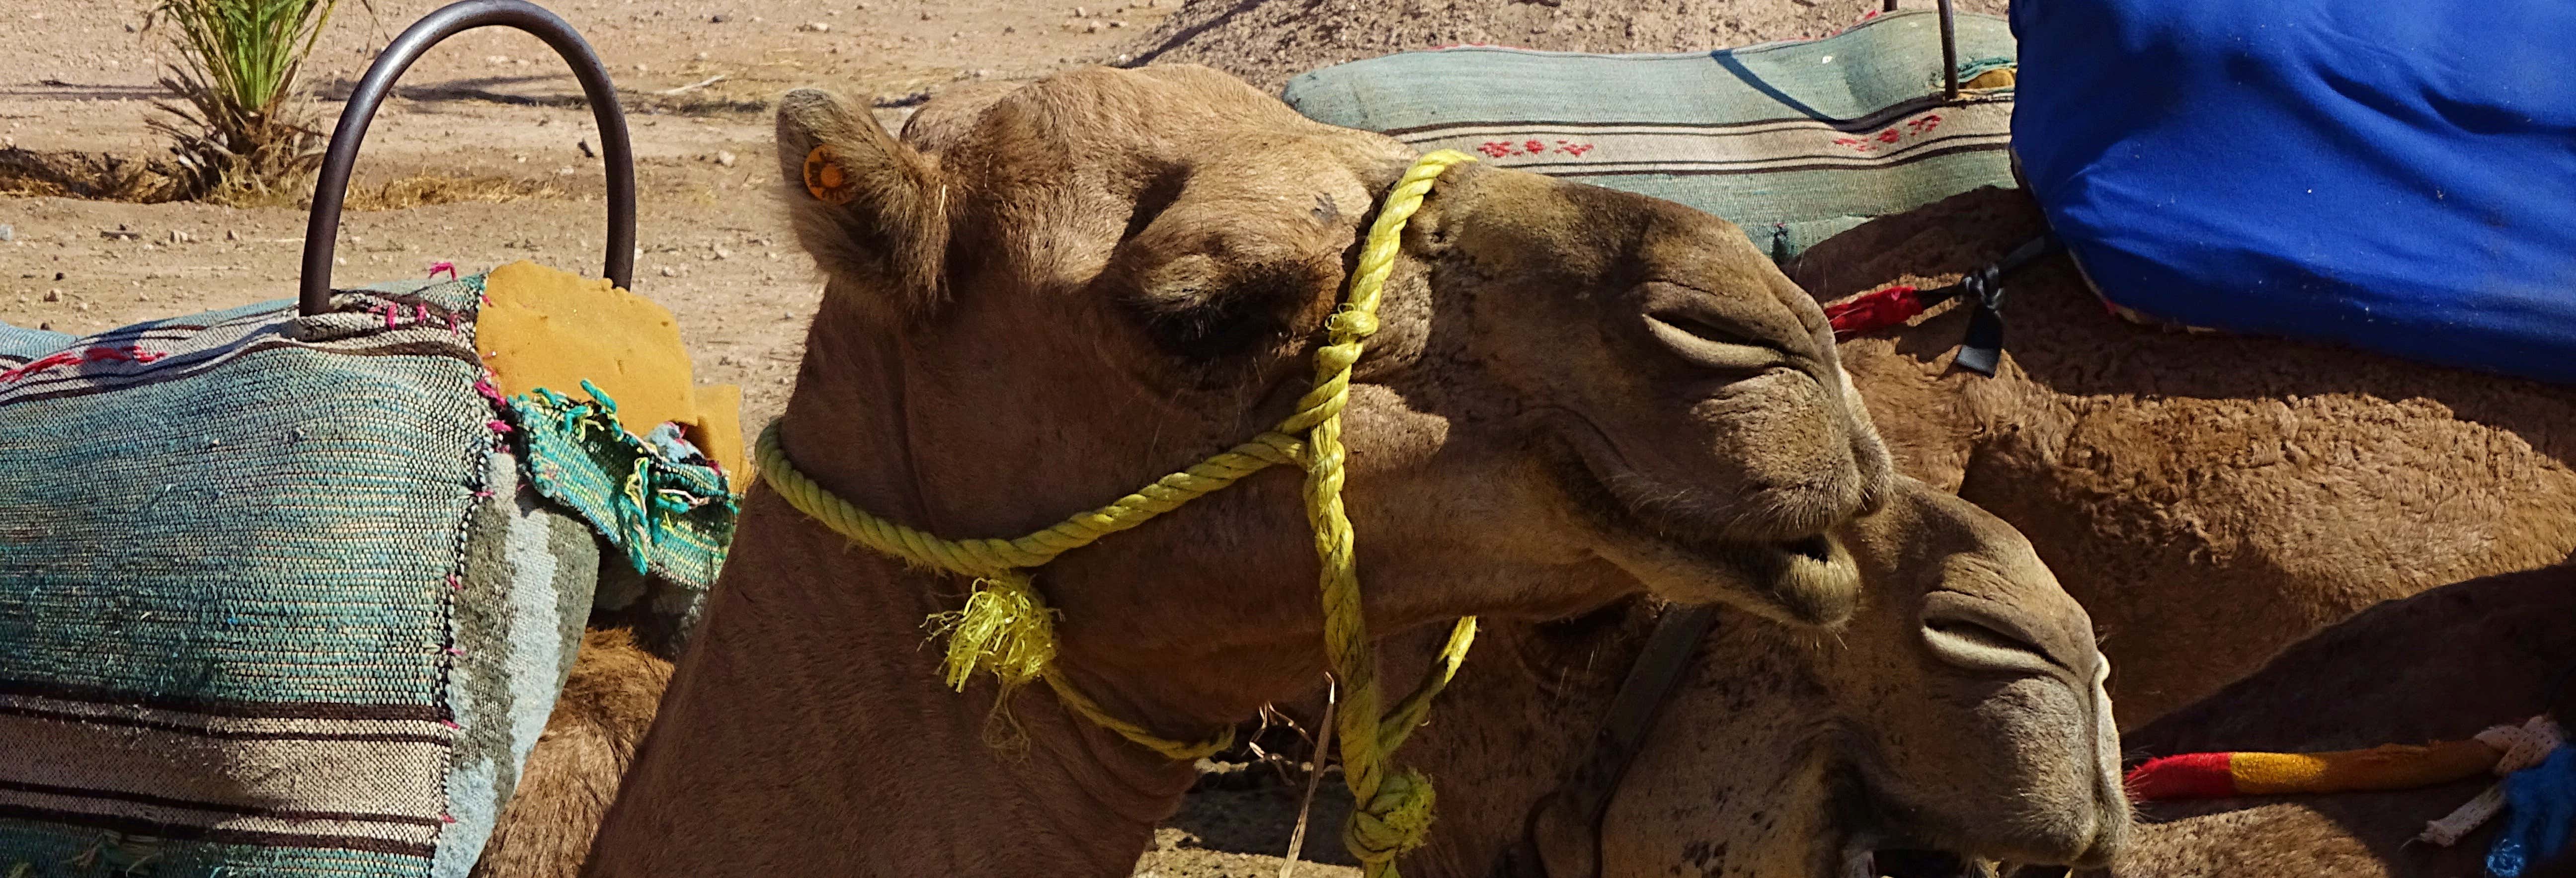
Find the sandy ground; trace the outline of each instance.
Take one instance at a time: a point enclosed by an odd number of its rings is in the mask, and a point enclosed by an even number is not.
[[[768,105],[787,88],[813,84],[878,101],[881,122],[898,125],[921,95],[964,80],[1027,80],[1076,65],[1141,58],[1214,64],[1269,88],[1294,71],[1390,51],[1466,41],[1624,52],[1693,49],[1820,35],[1858,18],[1877,0],[1190,0],[547,0],[547,6],[573,23],[612,66],[628,110],[642,199],[636,289],[675,312],[700,381],[743,385],[746,425],[761,424],[781,410],[820,282],[780,220]],[[597,273],[605,232],[596,133],[573,80],[537,40],[515,32],[482,30],[451,39],[417,63],[371,127],[355,189],[423,173],[458,180],[508,180],[538,196],[506,203],[466,202],[347,215],[334,280],[343,286],[422,275],[443,260],[471,272],[522,258],[585,273]],[[0,321],[84,334],[147,319],[293,296],[307,218],[299,207],[239,208],[0,196]],[[164,150],[147,127],[160,61],[171,56],[138,0],[29,0],[0,10],[0,148],[151,158]],[[1277,875],[1297,791],[1275,783],[1201,792],[1164,828],[1136,874],[1189,878]],[[373,53],[438,0],[345,1],[306,71],[328,120]],[[1309,856],[1347,864],[1336,839],[1344,794],[1327,787],[1308,837]],[[1346,866],[1306,866],[1300,875],[1356,875]],[[2002,0],[1970,0],[1966,8],[1999,12]]]

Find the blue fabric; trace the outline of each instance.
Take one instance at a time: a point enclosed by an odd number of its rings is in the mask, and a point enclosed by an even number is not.
[[[2484,0],[2474,3],[2319,0],[2015,0],[2010,17],[2021,61],[2012,145],[2030,189],[2093,283],[2113,303],[2191,326],[2341,342],[2395,356],[2555,381],[2576,381],[2576,84],[2569,83],[2566,48],[2576,44],[2576,4],[2563,0]]]
[[[2504,782],[2509,822],[2490,847],[2486,870],[2497,878],[2518,878],[2531,863],[2547,859],[2566,847],[2572,823],[2576,825],[2576,749],[2560,746],[2539,765],[2513,773]]]

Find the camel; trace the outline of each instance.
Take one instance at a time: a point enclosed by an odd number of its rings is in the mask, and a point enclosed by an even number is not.
[[[1448,692],[1455,715],[1552,717],[1520,728],[1436,723],[1419,734],[1413,760],[1443,780],[1448,814],[1415,860],[1417,874],[1484,878],[1532,825],[1550,876],[1833,874],[1855,846],[1929,845],[1960,859],[1996,859],[2016,878],[2064,875],[2070,847],[2012,853],[2025,825],[1991,811],[2017,792],[2073,816],[2085,804],[2071,785],[2034,785],[2044,774],[1996,770],[2015,761],[1955,750],[1926,761],[1898,757],[1958,740],[2037,749],[2039,767],[2067,757],[2030,717],[1996,708],[2013,690],[1976,702],[1932,688],[1967,673],[1926,658],[1935,650],[1889,650],[1900,638],[1865,634],[1873,625],[1910,626],[1904,608],[1947,572],[1988,566],[1897,558],[1924,583],[1881,587],[1882,542],[1853,537],[1868,599],[1839,645],[1764,626],[1720,622],[1658,720],[1598,827],[1524,820],[1579,759],[1656,612],[1643,600],[1570,621],[1499,626],[1489,634],[1497,661],[1482,662]],[[2372,607],[2289,647],[2254,674],[2122,737],[2118,750],[2130,763],[2161,755],[2216,751],[2313,752],[2462,738],[2543,712],[2576,718],[2576,690],[2565,683],[2576,662],[2576,564],[2471,579]],[[2448,848],[2413,840],[2429,820],[2444,816],[2495,780],[2484,777],[2411,790],[2144,803],[2124,842],[2075,873],[2083,878],[2219,878],[2290,875],[2348,878],[2440,878],[2480,874],[2496,823]],[[1888,510],[1852,526],[1866,533],[1878,518],[1918,505],[1932,523],[1911,534],[1917,554],[1968,545],[1964,559],[2029,551],[2003,524],[1965,504],[1901,478]],[[1835,799],[1846,790],[1811,780],[1839,757],[1881,801]],[[1853,828],[1855,818],[1951,821],[1950,837],[1900,825],[1879,838]],[[2028,606],[2067,600],[2046,579],[2030,574],[2008,580]],[[2576,876],[2576,850],[2527,871],[2530,876]],[[1807,749],[1773,743],[1822,728],[1836,732]],[[1969,525],[1984,545],[1933,536]],[[1932,806],[1907,807],[1906,791],[1934,793]],[[1403,646],[1418,664],[1429,644],[1409,641]],[[1848,756],[1858,742],[1890,755]],[[1928,874],[1882,863],[1876,874]],[[1997,569],[2046,572],[2035,561]],[[1602,870],[1582,859],[1598,845]],[[1917,854],[1906,865],[1940,862]]]
[[[1850,525],[1848,540],[1862,573],[1864,601],[1846,630],[1826,637],[1722,610],[1648,735],[1648,749],[1627,769],[1596,826],[1568,808],[1532,809],[1587,753],[1628,668],[1664,606],[1633,599],[1570,621],[1495,625],[1489,644],[1447,693],[1452,714],[1417,733],[1414,762],[1443,783],[1444,817],[1407,867],[1415,876],[1659,876],[1673,874],[1839,878],[1901,849],[1914,863],[1940,859],[2099,864],[2119,850],[2129,827],[2101,662],[2086,615],[2017,533],[1990,514],[1912,479],[1900,479],[1885,508]],[[1536,855],[1543,872],[1498,870],[1507,857]],[[1883,860],[1865,875],[1910,874]],[[1407,641],[1418,665],[1432,644]]]
[[[2558,566],[2455,583],[2370,609],[2287,648],[2258,672],[2124,737],[2125,750],[2133,759],[2189,752],[2226,751],[2310,752],[2465,738],[2491,725],[2515,723],[2546,710],[2564,721],[2571,716],[2565,675],[2576,663],[2576,566]],[[2496,823],[2448,848],[2412,841],[2430,819],[2441,818],[2495,780],[2484,776],[2439,786],[2402,791],[2261,797],[2140,804],[2143,819],[2127,852],[2089,878],[2205,878],[2290,874],[2360,878],[2430,878],[2480,874]],[[2576,874],[2576,856],[2562,856],[2525,873],[2532,876]]]
[[[2060,255],[2007,277],[2005,365],[1993,379],[1949,367],[1968,317],[1956,306],[1841,343],[1841,356],[1904,473],[1956,492],[2020,529],[2094,617],[2117,673],[2111,683],[2123,729],[2136,728],[2251,671],[2288,643],[2373,604],[2456,581],[2561,562],[2576,545],[2576,390],[2411,362],[2332,345],[2158,329],[2113,317]],[[1786,269],[1808,290],[1827,301],[1901,282],[1933,287],[2001,255],[2041,231],[2037,208],[2023,192],[1986,189],[1873,221],[1817,245]]]
[[[1390,138],[1312,123],[1230,77],[1200,67],[1067,72],[987,100],[925,107],[897,140],[829,93],[799,89],[780,101],[779,154],[799,238],[829,277],[778,441],[800,472],[861,508],[948,537],[1022,534],[1105,501],[1280,422],[1312,380],[1308,361],[1381,195],[1416,158]],[[1888,460],[1839,368],[1822,311],[1723,221],[1667,202],[1468,163],[1445,172],[1405,232],[1346,412],[1347,487],[1370,629],[1383,637],[1473,614],[1496,619],[1561,617],[1634,593],[1723,605],[1780,624],[1816,629],[1844,622],[1861,597],[1841,524],[1883,502]],[[921,620],[956,607],[968,585],[864,550],[788,504],[765,477],[745,501],[727,567],[597,836],[583,875],[1125,875],[1195,773],[1079,716],[1046,686],[1019,688],[1004,701],[989,676],[951,692]],[[1197,740],[1316,685],[1325,666],[1314,550],[1295,472],[1262,474],[1041,568],[1038,583],[1057,615],[1056,671],[1108,713],[1170,740]]]

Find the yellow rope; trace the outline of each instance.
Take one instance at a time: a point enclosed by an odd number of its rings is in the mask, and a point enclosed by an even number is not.
[[[1316,353],[1316,381],[1292,415],[1268,432],[1109,504],[1018,539],[948,540],[869,514],[814,483],[791,464],[772,421],[757,445],[759,476],[794,507],[861,545],[914,564],[978,579],[964,608],[932,617],[932,624],[949,639],[943,666],[944,681],[960,691],[977,670],[991,671],[1007,692],[1034,679],[1045,679],[1065,707],[1172,760],[1197,759],[1232,745],[1231,729],[1206,742],[1166,740],[1108,713],[1053,670],[1053,619],[1028,570],[1109,534],[1128,529],[1271,466],[1294,463],[1307,470],[1305,501],[1319,556],[1328,659],[1345,694],[1337,729],[1345,781],[1359,804],[1343,838],[1370,878],[1394,878],[1394,857],[1420,844],[1433,812],[1430,782],[1417,772],[1388,773],[1387,757],[1426,716],[1430,700],[1449,682],[1472,642],[1476,628],[1473,617],[1458,620],[1429,678],[1390,713],[1380,714],[1381,694],[1356,573],[1353,532],[1341,499],[1345,462],[1340,416],[1348,401],[1352,369],[1377,326],[1376,308],[1400,247],[1402,230],[1446,168],[1476,159],[1448,149],[1422,156],[1391,190],[1367,236],[1344,303],[1328,321],[1329,339]]]

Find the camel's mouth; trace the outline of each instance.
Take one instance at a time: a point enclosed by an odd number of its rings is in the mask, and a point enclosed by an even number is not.
[[[1566,440],[1552,467],[1576,512],[1601,539],[1598,553],[1636,578],[1656,597],[1686,603],[1726,603],[1787,624],[1830,625],[1846,620],[1858,602],[1859,570],[1845,546],[1827,530],[1830,515],[1755,516],[1734,511],[1747,508],[1806,509],[1835,505],[1830,485],[1770,488],[1728,498],[1727,509],[1697,509],[1667,499],[1687,491],[1658,485],[1626,467],[1606,438],[1587,425],[1563,433]]]

